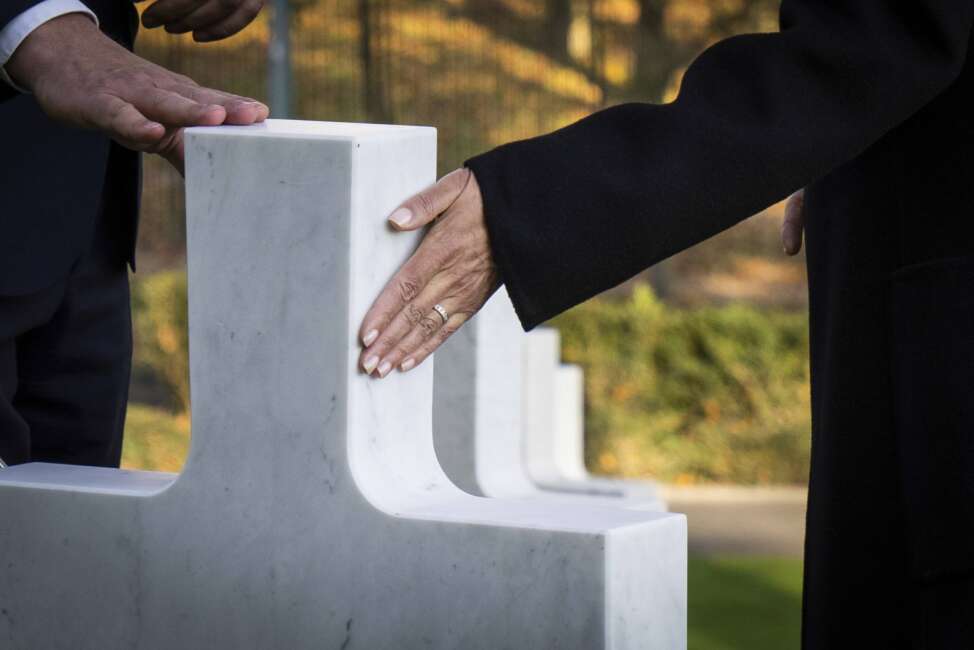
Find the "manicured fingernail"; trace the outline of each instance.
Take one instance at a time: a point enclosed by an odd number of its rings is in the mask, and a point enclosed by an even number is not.
[[[391,362],[385,361],[379,366],[378,371],[380,377],[385,377],[391,369]]]
[[[379,358],[376,356],[368,357],[363,365],[364,370],[370,374],[375,368],[379,361]]]
[[[412,219],[412,214],[410,210],[403,207],[397,208],[389,217],[388,219],[400,227],[405,227]]]
[[[369,346],[374,342],[378,335],[378,331],[376,329],[372,329],[362,338],[364,346]]]
[[[415,366],[415,360],[410,358],[402,362],[401,367],[400,365],[400,370],[404,372],[408,371]]]

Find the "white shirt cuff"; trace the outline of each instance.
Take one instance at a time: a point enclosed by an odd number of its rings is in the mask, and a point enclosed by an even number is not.
[[[98,26],[98,18],[88,7],[78,0],[44,0],[17,16],[0,29],[0,79],[21,92],[26,92],[13,83],[6,71],[5,66],[17,48],[30,33],[43,24],[57,17],[71,13],[86,13]]]

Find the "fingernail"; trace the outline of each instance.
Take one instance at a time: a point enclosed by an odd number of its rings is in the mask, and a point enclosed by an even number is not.
[[[147,122],[146,124],[146,128],[149,129],[163,128],[164,129],[163,125],[157,122]]]
[[[411,358],[402,362],[400,367],[401,371],[405,372],[411,370],[415,365],[415,361]]]
[[[364,370],[368,373],[371,374],[380,360],[377,356],[372,356],[367,358],[363,366]]]
[[[784,248],[786,253],[790,255],[795,254],[800,246],[800,240],[793,235],[788,235],[785,239]]]
[[[380,377],[385,377],[391,369],[391,362],[385,361],[379,366],[378,371]]]
[[[410,210],[403,207],[397,208],[389,217],[388,219],[400,227],[405,227],[412,219],[412,214]]]
[[[370,345],[374,342],[378,335],[378,331],[375,329],[371,329],[363,338],[363,343],[366,347]]]

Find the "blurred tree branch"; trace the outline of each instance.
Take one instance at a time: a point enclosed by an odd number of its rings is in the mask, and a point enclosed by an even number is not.
[[[554,61],[581,74],[605,92],[604,103],[627,100],[660,101],[677,74],[707,45],[730,35],[747,31],[763,31],[773,24],[779,0],[527,0],[520,4],[535,3],[539,10],[528,12],[502,0],[467,0],[461,4],[451,6],[451,14],[475,22],[500,37],[545,55]],[[610,77],[606,69],[607,48],[610,47],[630,49],[632,56],[631,73],[621,82]],[[588,21],[592,39],[588,61],[573,55],[570,45],[573,27],[579,21]],[[616,18],[616,14],[627,13],[619,7],[631,2],[637,4],[637,18],[629,22]]]

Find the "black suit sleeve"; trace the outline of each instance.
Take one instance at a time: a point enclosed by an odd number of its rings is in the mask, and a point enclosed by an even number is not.
[[[116,41],[131,50],[138,25],[137,13],[132,2],[128,0],[81,0],[98,17],[101,30]],[[44,0],[0,0],[0,30],[20,14]],[[4,82],[0,81],[0,102],[19,96],[19,92]]]
[[[40,3],[43,0],[3,0],[0,4],[0,29],[2,29],[12,20],[23,12]],[[0,102],[13,98],[19,94],[15,89],[5,82],[0,81]]]
[[[0,5],[0,30],[17,16],[43,1],[44,0],[4,0]]]
[[[678,99],[667,105],[629,104],[607,109],[552,134],[506,145],[467,161],[481,186],[493,254],[523,324],[528,329],[654,264],[743,220],[851,159],[945,90],[963,69],[974,13],[974,2],[964,0],[785,0],[781,9],[781,33],[738,36],[718,43],[702,54],[686,72]]]

